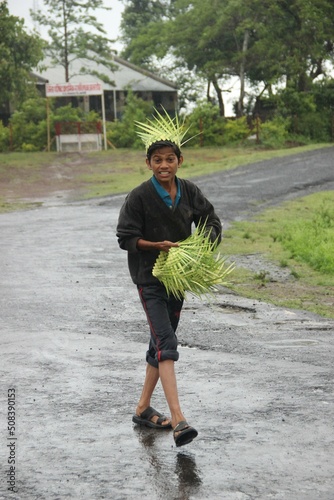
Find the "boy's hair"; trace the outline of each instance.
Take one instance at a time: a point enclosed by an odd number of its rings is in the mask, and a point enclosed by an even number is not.
[[[173,142],[166,140],[160,140],[162,141],[157,141],[151,144],[147,150],[147,154],[146,155],[148,160],[150,160],[154,152],[158,149],[165,147],[171,147],[179,160],[182,154],[180,148]]]

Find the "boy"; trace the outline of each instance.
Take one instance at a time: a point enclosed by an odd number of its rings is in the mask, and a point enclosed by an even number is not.
[[[153,140],[146,136],[146,164],[153,174],[151,178],[129,193],[120,211],[117,229],[117,236],[120,247],[128,252],[128,264],[131,277],[137,287],[150,329],[151,336],[146,357],[146,375],[142,391],[132,422],[158,429],[168,429],[172,427],[176,446],[181,446],[191,442],[198,434],[196,429],[188,424],[180,406],[178,395],[174,364],[179,358],[176,333],[183,301],[167,294],[164,286],[152,274],[152,269],[160,251],[168,252],[171,247],[178,246],[177,241],[185,239],[191,234],[192,222],[196,226],[205,224],[210,239],[218,244],[221,238],[221,223],[210,202],[206,199],[197,186],[190,181],[178,178],[176,174],[183,162],[181,151],[181,134],[178,130],[168,138],[164,126],[160,127],[162,117],[159,115]],[[152,395],[159,378],[171,413],[171,419],[162,415],[150,406]]]

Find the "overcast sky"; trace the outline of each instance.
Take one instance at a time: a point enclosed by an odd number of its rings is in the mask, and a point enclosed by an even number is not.
[[[119,35],[119,29],[121,18],[121,14],[124,8],[124,6],[120,0],[104,0],[105,7],[110,7],[112,11],[96,10],[95,14],[98,20],[104,27],[110,39],[116,40]],[[31,31],[34,27],[40,32],[42,36],[46,36],[45,31],[38,29],[38,26],[34,26],[29,13],[32,8],[43,10],[44,5],[43,0],[7,0],[8,9],[11,14],[25,19],[26,27]],[[113,46],[116,50],[121,50],[121,44],[116,42]]]

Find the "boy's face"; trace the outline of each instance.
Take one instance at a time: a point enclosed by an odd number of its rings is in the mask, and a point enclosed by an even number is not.
[[[170,183],[174,180],[176,173],[178,169],[181,165],[183,161],[183,157],[178,158],[174,151],[172,147],[167,146],[158,149],[154,151],[150,159],[151,160],[146,159],[146,163],[149,169],[153,171],[154,176],[155,176],[159,183]]]

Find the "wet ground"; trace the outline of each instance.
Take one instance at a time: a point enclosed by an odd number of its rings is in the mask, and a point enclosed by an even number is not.
[[[126,269],[126,254],[118,249],[114,234],[117,217],[123,196],[77,203],[70,202],[62,192],[36,210],[0,215],[1,323],[0,498],[31,499],[101,499],[122,500],[144,498],[168,500],[217,499],[333,500],[334,482],[333,373],[334,321],[300,311],[286,310],[238,297],[223,288],[212,303],[188,297],[179,326],[180,358],[177,367],[180,397],[185,415],[199,432],[198,438],[185,448],[175,448],[171,431],[138,430],[131,421],[144,373],[144,360],[148,334],[144,315]],[[319,189],[334,189],[333,166],[333,149],[274,161],[200,180],[201,187],[213,201],[221,217],[227,222],[244,217],[266,206]],[[160,386],[152,404],[161,411],[168,412]],[[8,412],[8,394],[15,395],[15,416]],[[15,417],[15,428],[11,437],[7,426]],[[10,469],[9,459],[15,459],[15,471]],[[316,174],[311,177],[313,164],[317,165]]]

